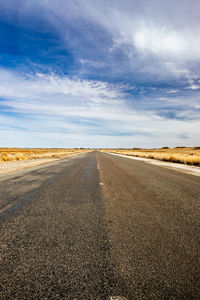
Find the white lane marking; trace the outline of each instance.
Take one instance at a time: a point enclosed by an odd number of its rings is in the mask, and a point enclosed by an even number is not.
[[[99,163],[97,163],[97,170],[101,169],[99,167]]]
[[[103,186],[104,184],[101,182],[98,184]]]

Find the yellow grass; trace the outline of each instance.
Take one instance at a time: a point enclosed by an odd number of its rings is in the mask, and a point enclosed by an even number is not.
[[[23,160],[39,159],[50,158],[57,158],[72,154],[76,154],[84,152],[89,151],[88,149],[36,149],[38,148],[32,149],[11,148],[0,148],[0,163],[3,162],[7,162]]]
[[[104,149],[103,151],[133,156],[138,157],[154,159],[171,162],[186,164],[191,165],[200,166],[200,147],[193,147],[188,148],[182,147],[176,147],[178,148],[157,149]]]

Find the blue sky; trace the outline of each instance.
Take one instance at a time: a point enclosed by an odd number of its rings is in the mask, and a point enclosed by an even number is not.
[[[199,132],[200,124],[200,2],[180,0],[175,1],[145,0],[109,0],[51,0],[1,0],[0,5],[0,146],[39,147],[133,147],[196,146],[200,144]]]

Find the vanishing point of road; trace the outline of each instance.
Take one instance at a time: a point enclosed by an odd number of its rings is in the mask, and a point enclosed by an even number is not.
[[[118,299],[200,299],[200,182],[199,177],[143,162],[96,151],[92,151],[67,159],[63,159],[8,176],[0,179],[0,299],[85,299],[89,300]]]

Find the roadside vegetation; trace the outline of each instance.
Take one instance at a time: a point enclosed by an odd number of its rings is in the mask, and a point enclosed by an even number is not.
[[[142,149],[138,148],[128,149],[105,149],[102,151],[107,152],[111,152],[113,153],[126,155],[145,158],[154,159],[170,162],[179,163],[196,166],[200,166],[200,147],[180,147],[172,148],[164,147],[161,149]]]
[[[26,160],[39,159],[60,158],[67,155],[75,154],[85,152],[90,150],[86,149],[37,149],[32,149],[12,148],[0,148],[0,163],[2,162],[6,162],[17,161]]]

